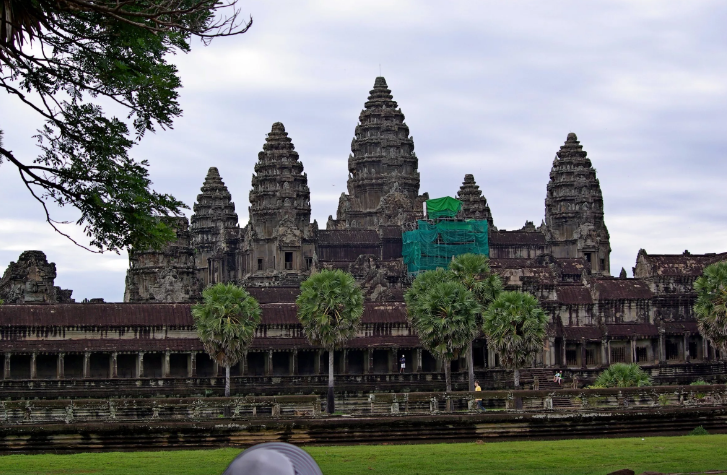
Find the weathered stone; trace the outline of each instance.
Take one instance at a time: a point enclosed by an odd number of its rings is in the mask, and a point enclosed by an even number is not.
[[[585,257],[591,265],[591,270],[597,274],[609,274],[610,264],[609,256],[611,251],[609,234],[604,221],[603,200],[599,182],[590,160],[574,133],[569,133],[566,141],[557,153],[550,174],[550,180],[547,186],[545,228],[546,238],[551,247],[551,251],[556,258],[572,258]]]
[[[405,117],[394,100],[384,78],[378,76],[358,120],[351,146],[352,153],[348,160],[349,175],[348,182],[348,194],[343,193],[340,198],[336,220],[329,219],[329,229],[353,228],[374,229],[379,225],[398,224],[414,220],[422,206],[417,202],[420,182],[417,157],[414,152],[414,142],[404,121]]]
[[[235,276],[233,270],[226,264],[234,252],[234,245],[230,244],[239,238],[240,232],[238,218],[231,196],[216,167],[210,167],[193,209],[194,213],[191,217],[190,233],[191,237],[191,244],[195,251],[195,264],[198,270],[198,276],[203,282],[205,286],[216,282],[232,280]]]
[[[127,272],[124,301],[137,303],[144,302],[163,302],[167,303],[195,301],[201,298],[202,280],[198,277],[195,262],[195,252],[191,245],[191,236],[188,222],[186,217],[178,218],[165,218],[176,233],[177,239],[158,251],[150,250],[129,250],[129,257],[130,266]]]
[[[496,230],[490,209],[486,199],[483,195],[472,174],[466,174],[463,182],[456,196],[462,203],[462,207],[460,214],[463,219],[487,220],[491,230]]]
[[[24,251],[20,256],[17,262],[10,262],[0,282],[0,299],[7,304],[21,304],[26,303],[30,304],[47,303],[67,303],[75,301],[71,298],[72,292],[53,285],[56,277],[56,264],[48,262],[45,254],[41,251]]]

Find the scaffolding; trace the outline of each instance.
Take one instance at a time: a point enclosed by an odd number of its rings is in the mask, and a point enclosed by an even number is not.
[[[403,243],[402,254],[409,275],[413,276],[423,271],[439,268],[447,268],[451,259],[455,256],[468,253],[481,254],[489,257],[488,230],[488,222],[484,220],[463,220],[454,218],[458,210],[459,206],[447,206],[455,213],[438,213],[436,218],[417,221],[417,229],[403,232]],[[429,212],[429,201],[427,207]]]

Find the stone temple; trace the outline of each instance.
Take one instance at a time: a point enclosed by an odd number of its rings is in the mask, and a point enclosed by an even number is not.
[[[88,392],[107,387],[131,394],[169,387],[172,395],[211,386],[220,370],[205,353],[193,327],[189,306],[200,299],[203,288],[218,282],[234,282],[246,287],[261,303],[264,318],[250,351],[233,373],[239,391],[250,393],[311,392],[325,387],[326,353],[308,343],[296,318],[295,300],[300,283],[317,269],[342,269],[353,274],[363,289],[367,300],[360,334],[336,352],[337,390],[359,392],[373,390],[442,389],[441,364],[425,351],[407,323],[403,295],[411,280],[402,259],[402,232],[414,226],[429,195],[421,192],[417,155],[405,118],[383,76],[377,78],[355,126],[348,163],[347,192],[340,195],[336,217],[330,216],[323,230],[311,217],[310,192],[303,162],[283,124],[276,121],[262,143],[250,184],[248,224],[241,228],[233,199],[223,180],[224,171],[211,166],[201,185],[191,218],[169,218],[178,238],[161,251],[131,250],[124,303],[72,303],[69,292],[54,286],[55,268],[40,251],[27,251],[7,269],[0,283],[0,368],[6,389],[20,387],[37,379],[60,380],[54,391],[78,391],[78,380],[102,380]],[[566,368],[567,374],[589,382],[601,368],[615,362],[636,362],[648,369],[657,382],[690,382],[695,376],[724,381],[724,357],[699,334],[692,308],[695,298],[693,283],[708,264],[727,259],[727,253],[696,255],[656,255],[639,251],[633,278],[611,277],[609,233],[605,223],[602,191],[590,158],[574,133],[569,133],[556,153],[545,192],[545,213],[540,227],[527,220],[521,230],[498,230],[489,203],[471,173],[464,176],[460,187],[449,193],[463,202],[458,218],[488,221],[490,266],[501,276],[507,289],[534,293],[549,316],[548,335],[533,368],[523,373],[524,384],[551,368]],[[484,387],[505,387],[510,378],[483,336],[474,342],[473,364]],[[465,358],[454,362],[455,386],[464,384]],[[395,365],[401,354],[409,361],[406,374],[399,375]]]

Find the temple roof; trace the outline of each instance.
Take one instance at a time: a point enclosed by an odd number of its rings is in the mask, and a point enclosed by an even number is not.
[[[350,230],[320,230],[318,233],[318,245],[344,245],[367,244],[378,244],[380,241],[379,233],[375,230],[356,229]]]
[[[701,276],[705,267],[713,263],[727,260],[727,253],[695,255],[691,254],[665,255],[647,254],[644,252],[639,255],[648,265],[650,269],[638,277],[659,276],[685,276],[696,277]]]
[[[570,305],[593,304],[593,300],[590,292],[584,285],[569,285],[567,286],[558,286],[556,289],[557,298],[559,303],[566,305]]]
[[[545,236],[540,232],[507,231],[494,231],[490,234],[490,238],[489,242],[491,246],[498,245],[504,246],[511,245],[545,245],[546,241]]]
[[[653,292],[650,290],[649,285],[645,282],[633,279],[619,279],[609,278],[607,279],[597,279],[594,284],[600,300],[630,300],[649,299],[654,296]]]
[[[191,304],[153,304],[107,303],[101,304],[16,305],[0,305],[0,327],[164,327],[192,327]],[[381,303],[367,301],[364,305],[363,323],[407,323],[406,310],[404,302]],[[298,324],[297,309],[294,302],[286,303],[261,303],[262,315],[262,324],[268,325],[287,324]]]

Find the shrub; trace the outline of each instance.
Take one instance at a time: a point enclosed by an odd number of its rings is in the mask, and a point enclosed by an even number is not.
[[[659,405],[663,406],[667,406],[669,403],[670,399],[668,394],[660,394],[658,398]]]
[[[693,429],[690,433],[686,434],[690,436],[709,435],[708,431],[705,429],[701,425]]]
[[[601,387],[635,387],[650,386],[652,382],[648,374],[644,371],[635,363],[629,364],[617,363],[612,365],[601,373],[596,380],[594,385]]]
[[[695,381],[690,384],[692,386],[704,385],[708,385],[711,384],[705,381],[700,379],[700,380]]]

